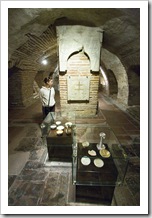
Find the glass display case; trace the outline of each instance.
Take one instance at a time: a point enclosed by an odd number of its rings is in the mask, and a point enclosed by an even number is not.
[[[74,112],[51,112],[46,117],[41,125],[42,136],[45,138],[47,146],[49,160],[56,161],[61,161],[72,162],[72,180],[73,186],[75,190],[75,201],[80,202],[100,204],[107,205],[111,205],[114,193],[115,187],[123,184],[128,165],[129,159],[116,137],[112,129],[108,125],[104,124],[96,124],[80,123],[76,121]]]
[[[50,112],[43,121],[41,125],[42,136],[46,141],[48,152],[48,154],[49,160],[56,161],[63,161],[72,162],[72,146],[75,141],[75,113],[73,112]]]
[[[77,143],[73,145],[73,162],[72,166],[73,184],[75,185],[76,193],[76,201],[78,202],[101,203],[107,205],[111,204],[114,192],[115,186],[122,185],[123,183],[126,172],[128,165],[128,158],[117,139],[114,133],[108,125],[104,126],[82,125],[77,127],[76,133],[77,137]]]

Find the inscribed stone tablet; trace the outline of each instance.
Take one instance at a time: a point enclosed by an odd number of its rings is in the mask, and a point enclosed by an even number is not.
[[[68,95],[68,100],[75,101],[88,101],[89,99],[90,83],[90,76],[68,76],[67,79]]]

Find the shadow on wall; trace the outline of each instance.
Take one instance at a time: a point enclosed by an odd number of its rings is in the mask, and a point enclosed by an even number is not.
[[[107,74],[108,79],[109,83],[109,95],[117,95],[118,93],[118,84],[115,76],[112,70],[110,69],[108,69]]]
[[[140,105],[140,66],[138,65],[132,65],[128,70],[128,79],[129,89],[128,106],[139,105]]]
[[[22,94],[20,90],[21,90],[22,84],[21,75],[20,71],[17,67],[13,67],[8,70],[8,103],[9,107],[19,106],[23,106],[22,99]]]

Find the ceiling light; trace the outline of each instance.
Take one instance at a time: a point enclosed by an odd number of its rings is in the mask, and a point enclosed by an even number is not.
[[[47,65],[47,60],[43,59],[45,60],[42,60],[42,64],[45,65]]]

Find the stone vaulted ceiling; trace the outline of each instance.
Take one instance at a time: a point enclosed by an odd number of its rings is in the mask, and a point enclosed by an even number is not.
[[[11,8],[8,11],[8,52],[9,68],[15,66],[23,69],[26,68],[34,68],[38,70],[43,70],[40,61],[45,58],[50,62],[51,70],[54,71],[58,62],[58,47],[56,31],[56,26],[61,25],[79,25],[95,27],[101,27],[104,31],[102,47],[118,56],[122,63],[127,69],[128,65],[139,65],[140,61],[140,9],[136,8],[118,8],[83,8],[67,8],[69,9],[61,8],[17,8],[19,9]]]

